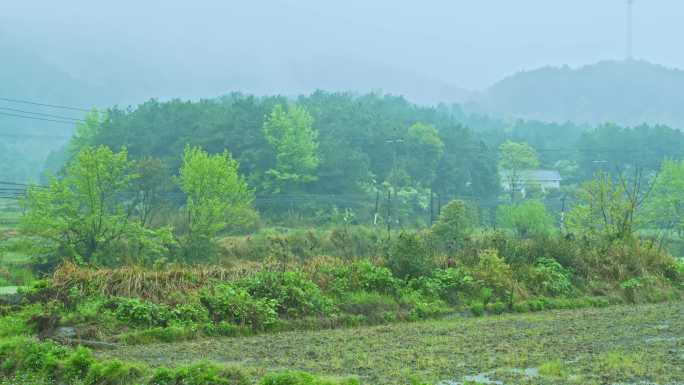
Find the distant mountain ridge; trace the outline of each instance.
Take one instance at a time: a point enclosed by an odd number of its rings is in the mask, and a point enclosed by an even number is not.
[[[684,127],[684,71],[642,61],[605,61],[577,68],[563,67],[547,67],[517,73],[496,83],[470,104],[469,111],[512,118],[520,118],[545,121],[583,123],[594,125],[609,122],[632,126],[644,123],[655,124],[666,124],[680,129]]]

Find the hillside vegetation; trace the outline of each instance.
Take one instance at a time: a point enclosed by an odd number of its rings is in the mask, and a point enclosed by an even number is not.
[[[684,72],[643,61],[606,61],[577,68],[563,67],[548,67],[517,73],[498,82],[488,89],[476,104],[476,110],[496,115],[548,121],[599,124],[610,122],[626,125],[639,125],[646,122],[664,124],[679,128],[684,128],[684,113],[679,107],[684,101]]]

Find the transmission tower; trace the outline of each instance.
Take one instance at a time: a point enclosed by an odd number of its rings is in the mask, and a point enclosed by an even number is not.
[[[634,0],[627,0],[627,28],[626,51],[626,60],[633,60],[633,12]]]

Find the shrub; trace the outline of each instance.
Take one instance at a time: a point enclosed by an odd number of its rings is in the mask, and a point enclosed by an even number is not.
[[[135,298],[113,298],[107,306],[113,308],[116,318],[133,326],[152,327],[167,327],[174,317],[171,310],[168,306],[156,304]]]
[[[124,385],[135,384],[142,377],[144,373],[142,368],[138,366],[124,363],[116,360],[105,362],[97,362],[92,365],[86,376],[84,381],[86,384],[109,385]]]
[[[483,315],[484,315],[485,308],[484,304],[480,303],[473,303],[475,304],[471,304],[470,309],[471,312],[474,316],[479,317]]]
[[[518,313],[526,313],[530,311],[530,308],[528,303],[526,302],[518,302],[513,305],[513,310]]]
[[[209,315],[206,308],[203,307],[198,304],[181,304],[173,308],[172,311],[173,318],[179,322],[185,324],[204,323],[209,321]]]
[[[554,220],[552,216],[548,214],[543,203],[535,200],[529,200],[516,205],[506,205],[500,206],[497,210],[497,223],[503,228],[513,229],[519,237],[524,238],[549,235],[553,232],[554,226]]]
[[[463,200],[452,200],[442,209],[438,219],[431,230],[439,244],[448,251],[452,251],[462,246],[466,236],[470,234],[476,224],[476,217],[472,209],[469,208]]]
[[[63,369],[65,378],[72,380],[85,378],[90,368],[95,362],[91,352],[87,349],[83,347],[79,347],[71,353],[65,360]]]
[[[556,296],[568,294],[572,290],[571,273],[555,260],[551,258],[539,258],[532,269],[531,285],[539,294]]]
[[[327,285],[329,291],[338,296],[343,296],[345,293],[359,291],[376,292],[386,294],[395,294],[400,284],[399,280],[393,276],[392,271],[385,267],[378,266],[367,260],[363,260],[347,265],[331,269],[329,273],[332,277]]]
[[[395,276],[403,279],[416,278],[428,274],[432,267],[432,262],[423,238],[419,233],[402,232],[396,242],[391,249],[389,258],[387,262],[388,266]]]
[[[545,362],[540,365],[538,370],[540,375],[548,377],[556,377],[561,378],[566,376],[565,369],[563,364],[560,359],[556,359],[556,360]]]
[[[243,326],[248,326],[254,330],[262,330],[266,329],[275,323],[277,319],[277,308],[278,304],[276,300],[265,298],[255,298],[242,288],[238,288],[228,285],[218,285],[212,291],[204,290],[200,293],[200,300],[202,304],[208,311],[210,316],[214,322],[227,321]]]
[[[284,372],[276,373],[264,376],[258,385],[337,385],[357,385],[360,383],[355,379],[350,379],[339,381],[325,380],[307,373],[292,371],[288,371]]]
[[[52,342],[38,343],[32,339],[21,337],[15,337],[4,340],[0,342],[0,373],[9,376],[21,373],[33,373],[51,377],[55,372],[60,360],[64,359],[68,352],[66,348],[59,346]]]
[[[505,298],[510,299],[513,288],[512,268],[498,255],[497,250],[489,249],[482,251],[479,255],[479,262],[476,269],[473,273],[483,286],[492,288],[494,296],[498,298]]]
[[[430,276],[426,277],[425,276],[414,279],[409,282],[409,285],[412,289],[420,291],[423,295],[435,298],[439,298],[451,304],[455,304],[459,302],[459,295],[472,292],[474,280],[469,274],[462,270],[454,268],[449,268],[445,269],[435,269]]]
[[[437,298],[429,298],[416,291],[408,291],[401,296],[400,301],[401,305],[409,309],[409,318],[415,320],[435,317],[450,312],[451,310],[443,301]]]
[[[268,271],[262,271],[254,276],[240,282],[240,286],[244,287],[251,296],[274,301],[278,314],[294,317],[309,315],[321,315],[328,314],[332,308],[332,301],[323,295],[317,285],[307,278],[299,271],[274,272]]]
[[[502,302],[498,301],[487,305],[487,311],[493,314],[498,314],[496,315],[503,314],[506,310],[506,304]]]
[[[202,362],[191,366],[174,369],[160,368],[155,371],[148,383],[156,385],[248,385],[252,383],[241,370],[230,368],[221,368],[205,362]]]
[[[639,299],[639,295],[644,295],[651,288],[657,283],[657,279],[652,276],[646,276],[642,277],[637,277],[629,279],[625,281],[620,284],[621,289],[623,289],[628,300],[633,303]]]

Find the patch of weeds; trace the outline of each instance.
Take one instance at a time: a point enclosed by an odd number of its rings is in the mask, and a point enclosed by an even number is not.
[[[567,374],[564,365],[560,359],[549,361],[543,363],[538,367],[538,371],[539,375],[549,377],[564,378]]]
[[[618,351],[603,354],[598,361],[598,371],[605,380],[631,380],[635,378],[643,377],[647,371],[645,365],[645,357],[639,353],[629,353]]]

